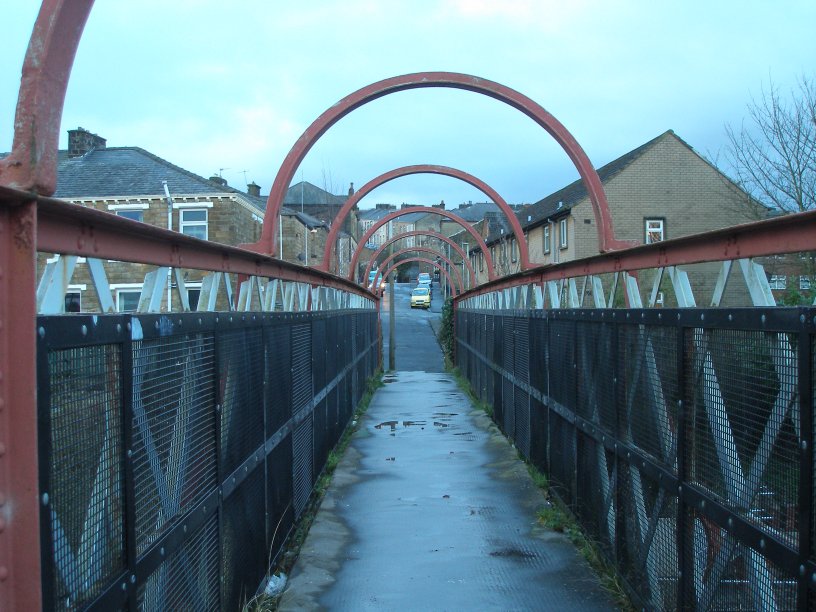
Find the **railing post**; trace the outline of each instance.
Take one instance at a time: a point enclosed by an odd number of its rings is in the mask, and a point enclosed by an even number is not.
[[[0,610],[39,610],[42,606],[41,594],[37,423],[36,390],[36,202],[32,200],[19,204],[0,201]]]
[[[800,574],[798,578],[798,610],[807,610],[813,607],[808,605],[808,601],[813,595],[809,586],[809,573],[800,571],[808,567],[808,560],[814,556],[812,525],[814,485],[813,467],[814,462],[813,383],[813,326],[808,329],[809,325],[805,316],[804,329],[798,335],[798,371],[800,426],[799,451],[800,455],[799,473],[799,510],[798,517]]]

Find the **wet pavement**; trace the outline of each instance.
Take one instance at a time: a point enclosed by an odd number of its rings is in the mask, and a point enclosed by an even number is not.
[[[547,504],[515,452],[488,417],[474,408],[449,374],[436,371],[403,371],[397,361],[398,371],[387,374],[355,432],[302,549],[279,608],[283,610],[607,610],[615,609],[594,575],[564,535],[544,529],[536,522],[536,511]]]

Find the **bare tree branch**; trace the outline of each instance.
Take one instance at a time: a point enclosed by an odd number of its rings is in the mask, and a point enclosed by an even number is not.
[[[724,156],[732,168],[738,184],[755,199],[781,212],[800,212],[816,208],[816,85],[804,75],[789,100],[784,98],[771,80],[766,90],[763,86],[759,99],[752,99],[748,106],[748,119],[738,130],[726,125],[729,146]]]

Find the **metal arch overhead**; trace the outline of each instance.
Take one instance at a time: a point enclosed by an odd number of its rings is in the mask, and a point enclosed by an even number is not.
[[[411,258],[408,258],[395,263],[385,271],[384,275],[388,275],[395,269],[407,263],[416,262],[427,263],[440,270],[440,273],[444,274],[446,277],[455,294],[453,297],[457,296],[462,292],[456,291],[456,286],[447,270],[442,266],[434,261],[420,257],[415,257]],[[377,290],[377,295],[381,295],[381,291]]]
[[[382,262],[382,266],[384,267],[398,256],[403,254],[415,252],[426,252],[437,256],[449,265],[453,270],[460,289],[459,294],[465,291],[463,280],[457,268],[449,258],[428,247],[407,247],[390,255]],[[378,284],[378,280],[381,276],[381,271],[378,271],[374,279],[374,285],[376,288]],[[385,279],[385,274],[381,277]]]
[[[343,221],[358,202],[369,193],[378,187],[397,178],[418,174],[433,174],[451,177],[461,180],[478,189],[499,206],[506,216],[518,243],[522,271],[530,267],[528,245],[521,224],[511,208],[503,198],[491,187],[477,177],[455,168],[444,166],[423,164],[397,168],[382,174],[368,182],[348,198],[335,218],[325,244],[323,259],[321,266],[324,271],[329,271],[332,253]]]
[[[93,4],[93,0],[44,0],[36,20],[24,61],[15,117],[12,152],[0,162],[0,185],[44,195],[52,195],[56,189],[58,141],[60,124],[67,85],[75,56],[84,27]]]
[[[430,230],[414,230],[416,231],[405,232],[397,235],[384,242],[382,246],[373,254],[363,275],[362,280],[368,278],[372,265],[387,246],[405,238],[417,236],[428,236],[436,238],[448,244],[462,257],[463,261],[468,268],[473,286],[477,285],[475,271],[464,250],[451,239],[443,234]],[[355,280],[352,274],[351,280]]]
[[[471,226],[467,222],[447,211],[435,208],[415,206],[398,210],[388,214],[371,226],[360,239],[350,261],[350,270],[353,271],[357,265],[357,261],[367,240],[381,227],[390,221],[403,215],[419,212],[427,214],[434,214],[445,217],[452,220],[462,226],[470,235],[474,237],[477,243],[483,252],[487,269],[489,279],[493,280],[495,277],[492,258],[489,250],[482,236]],[[351,271],[348,278],[354,278]]]
[[[288,188],[298,167],[314,144],[329,128],[346,115],[369,102],[393,93],[410,89],[440,87],[461,89],[485,95],[505,103],[528,116],[553,137],[564,150],[576,168],[586,188],[592,205],[597,227],[599,252],[603,252],[632,246],[629,242],[616,240],[606,197],[601,180],[584,151],[569,131],[553,116],[540,105],[521,93],[495,82],[464,74],[448,72],[421,72],[388,78],[366,86],[347,96],[322,113],[306,130],[296,142],[284,160],[276,176],[268,198],[261,237],[258,242],[247,247],[257,251],[273,254],[275,249],[277,218]]]

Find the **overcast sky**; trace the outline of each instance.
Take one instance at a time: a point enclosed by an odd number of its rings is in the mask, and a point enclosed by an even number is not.
[[[418,71],[451,71],[476,75],[516,89],[542,105],[570,130],[597,168],[671,128],[706,157],[717,157],[725,145],[725,124],[740,125],[751,96],[757,96],[770,77],[784,93],[794,89],[798,76],[816,74],[816,1],[810,0],[557,1],[531,0],[300,0],[288,2],[260,0],[97,0],[80,44],[63,112],[60,147],[65,148],[66,130],[81,126],[108,139],[108,146],[138,146],[199,175],[221,174],[235,188],[255,180],[267,194],[282,160],[305,128],[326,109],[353,91],[384,78]],[[576,179],[577,173],[556,143],[529,119],[500,102],[470,92],[426,88],[390,95],[360,108],[334,126],[310,152],[297,176],[339,194],[395,167],[423,163],[452,166],[481,178],[511,203],[532,203]],[[36,0],[4,0],[0,5],[0,21],[5,27],[0,79],[0,151],[9,151],[21,64],[39,4]],[[422,175],[398,179],[376,190],[361,203],[364,208],[379,202],[425,204],[487,200],[481,193],[454,179]]]

